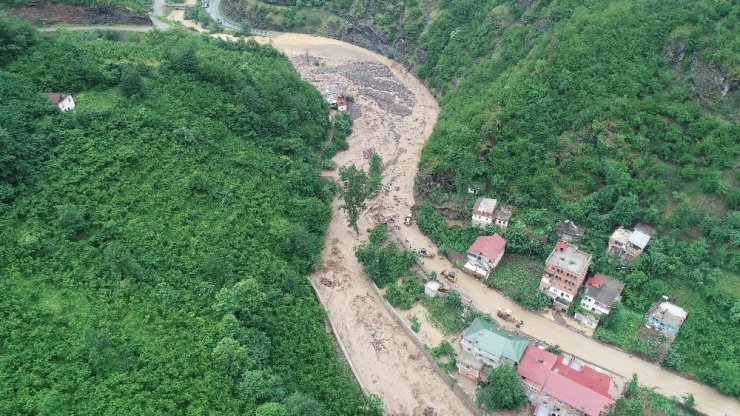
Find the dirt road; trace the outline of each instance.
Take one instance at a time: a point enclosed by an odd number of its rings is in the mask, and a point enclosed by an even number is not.
[[[464,415],[470,413],[458,398],[452,394],[419,351],[398,326],[374,293],[355,258],[352,248],[366,239],[366,229],[374,225],[378,216],[394,216],[399,222],[414,203],[413,185],[421,150],[432,129],[439,111],[437,103],[422,83],[408,73],[398,64],[370,51],[336,40],[305,35],[276,33],[270,38],[257,38],[262,42],[271,44],[292,58],[297,70],[322,92],[328,88],[348,93],[355,97],[354,112],[354,133],[349,137],[350,149],[334,157],[338,165],[354,164],[366,168],[372,151],[379,153],[383,159],[383,186],[379,194],[368,202],[369,209],[360,221],[360,237],[349,230],[344,213],[338,210],[338,201],[334,202],[334,215],[327,231],[321,266],[311,277],[325,300],[325,306],[334,320],[338,335],[342,338],[364,384],[373,392],[382,395],[387,413],[391,415],[417,415],[429,405],[442,415]],[[643,384],[669,396],[682,396],[688,393],[694,394],[698,410],[710,415],[724,416],[740,414],[740,403],[737,399],[725,396],[706,386],[683,378],[620,351],[610,348],[521,308],[515,303],[464,274],[456,285],[461,294],[472,299],[477,309],[494,314],[497,307],[507,307],[524,320],[523,332],[552,344],[559,344],[564,350],[596,365],[627,377],[636,372]],[[415,248],[437,248],[413,225],[399,230],[402,240],[408,239]],[[453,267],[446,259],[424,260],[426,268],[439,271]],[[313,58],[320,58],[321,66],[312,65]]]
[[[498,307],[510,308],[515,316],[523,320],[525,324],[519,329],[523,333],[551,344],[559,344],[563,350],[599,367],[627,378],[636,373],[641,384],[653,388],[664,395],[681,397],[691,392],[695,397],[698,410],[709,415],[725,416],[740,415],[740,400],[723,395],[708,386],[694,382],[664,370],[658,365],[652,364],[610,347],[604,345],[565,327],[556,324],[523,308],[516,303],[467,275],[459,272],[460,278],[453,286],[467,299],[472,299],[474,305],[477,309],[495,316]],[[399,232],[403,240],[408,239],[414,248],[427,247],[437,252],[436,246],[414,226],[402,228]],[[444,269],[449,269],[453,266],[444,258],[424,259],[423,264],[426,270],[439,272]],[[502,326],[507,326],[513,329],[509,323],[498,320]]]
[[[348,139],[350,148],[334,157],[339,166],[353,164],[366,168],[373,151],[383,157],[383,189],[368,202],[369,209],[360,222],[361,231],[376,224],[373,218],[376,213],[387,212],[389,207],[408,206],[413,203],[411,194],[416,166],[422,146],[430,134],[438,113],[437,103],[421,83],[396,64],[362,49],[336,41],[300,35],[278,34],[272,38],[272,45],[290,55],[300,74],[322,91],[344,92],[353,96],[353,133]],[[338,210],[339,202],[335,201],[333,218],[328,228],[321,266],[311,277],[321,294],[327,309],[364,385],[372,392],[382,396],[387,415],[420,415],[430,406],[440,415],[470,415],[466,407],[447,387],[426,358],[391,316],[371,287],[354,255],[354,247],[368,238],[364,231],[358,236],[348,227],[344,213]],[[318,57],[322,65],[313,65]]]

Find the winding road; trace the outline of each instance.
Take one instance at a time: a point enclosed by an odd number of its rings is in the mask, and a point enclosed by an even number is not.
[[[335,324],[335,331],[344,343],[362,384],[369,390],[383,397],[386,413],[390,415],[420,415],[432,408],[439,415],[467,415],[472,413],[464,402],[453,394],[418,348],[408,337],[371,287],[354,255],[354,247],[367,239],[367,230],[382,218],[393,217],[399,222],[414,204],[413,185],[422,148],[431,133],[439,111],[437,102],[423,84],[399,64],[372,52],[337,40],[300,34],[274,33],[269,37],[257,37],[257,41],[271,44],[291,58],[298,72],[321,91],[331,87],[355,96],[353,133],[349,138],[349,150],[339,153],[334,159],[339,166],[355,163],[358,167],[367,167],[369,156],[376,151],[383,159],[383,187],[368,203],[369,208],[359,223],[361,231],[358,236],[348,228],[345,213],[339,210],[337,199],[333,203],[334,214],[326,234],[321,266],[310,278],[322,295],[324,305]],[[740,415],[740,400],[722,395],[708,386],[683,378],[654,365],[607,346],[534,314],[464,274],[454,286],[480,310],[494,314],[498,307],[509,308],[526,322],[520,331],[551,344],[558,344],[567,352],[624,377],[636,372],[641,383],[666,395],[680,397],[692,392],[698,410],[712,416]],[[425,247],[437,251],[433,243],[414,226],[397,230],[402,241],[408,239],[413,247]],[[424,259],[426,269],[439,271],[453,267],[445,258]],[[218,0],[211,0],[207,10],[226,27],[237,28],[220,14]],[[160,29],[165,9],[163,0],[155,0],[153,20]],[[318,67],[308,57],[320,60]]]

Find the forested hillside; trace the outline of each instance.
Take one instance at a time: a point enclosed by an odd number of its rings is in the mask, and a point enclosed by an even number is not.
[[[358,2],[230,2],[255,22],[284,22],[280,16],[300,17],[299,29],[331,35],[376,49],[412,67],[442,101],[442,111],[432,136],[424,150],[417,183],[418,225],[444,249],[465,250],[481,230],[452,226],[467,219],[475,197],[466,193],[469,186],[477,187],[481,193],[516,206],[512,223],[505,233],[509,253],[519,253],[516,264],[541,264],[555,240],[555,221],[569,219],[588,228],[580,247],[595,255],[591,272],[605,272],[625,281],[624,306],[610,325],[599,329],[595,337],[620,345],[674,370],[692,373],[727,394],[740,395],[740,366],[736,339],[740,339],[740,158],[740,4],[727,0],[687,0],[543,1],[479,0],[400,1]],[[676,341],[664,356],[656,345],[637,336],[644,312],[664,294],[690,311]],[[609,235],[618,226],[631,226],[640,221],[659,231],[631,271],[620,268],[604,254]],[[543,304],[535,289],[540,276],[523,267],[516,273],[507,272],[506,281],[490,280],[491,284],[529,307]]]
[[[42,5],[46,3],[71,5],[80,6],[110,6],[127,8],[138,12],[145,13],[149,10],[152,4],[152,0],[1,0],[0,4],[5,4],[12,7],[32,5]]]
[[[375,399],[365,398],[338,357],[332,338],[324,332],[323,312],[305,276],[316,265],[329,218],[333,184],[319,177],[320,144],[326,140],[328,107],[318,92],[296,74],[288,60],[274,49],[251,42],[228,42],[177,32],[121,35],[111,32],[40,34],[0,14],[0,183],[0,415],[132,414],[315,415],[381,415]],[[78,107],[64,114],[46,99],[44,92],[71,92]]]

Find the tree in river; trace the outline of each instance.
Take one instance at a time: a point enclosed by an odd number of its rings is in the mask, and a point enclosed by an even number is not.
[[[347,212],[349,225],[359,234],[357,223],[361,212],[366,208],[365,201],[369,193],[369,179],[366,173],[353,164],[349,166],[340,167],[339,172],[341,185],[339,191],[344,203],[339,207]]]

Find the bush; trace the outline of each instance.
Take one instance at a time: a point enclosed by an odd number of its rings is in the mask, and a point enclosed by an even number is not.
[[[489,380],[488,385],[478,389],[477,394],[477,403],[480,408],[487,412],[493,412],[503,410],[515,410],[521,408],[526,402],[526,397],[521,379],[517,374],[515,368],[510,365],[505,364],[493,369],[488,369],[487,373]]]

